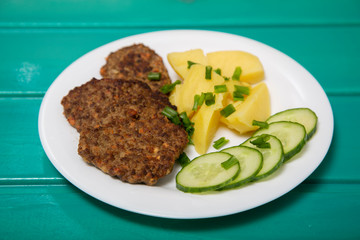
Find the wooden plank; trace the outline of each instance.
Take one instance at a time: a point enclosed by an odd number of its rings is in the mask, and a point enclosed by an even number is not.
[[[322,25],[335,24],[360,24],[360,3],[355,0],[333,1],[324,2],[320,0],[292,1],[272,0],[244,1],[239,4],[237,0],[232,0],[221,3],[215,0],[201,1],[191,1],[186,0],[176,1],[159,0],[155,1],[140,0],[134,1],[117,1],[107,0],[90,4],[87,0],[78,0],[75,5],[72,0],[57,0],[49,2],[45,0],[31,1],[22,0],[18,1],[2,0],[0,4],[0,26],[7,27],[26,27],[30,26],[45,27],[125,27],[152,26],[173,27],[181,26],[186,27],[232,26],[277,25],[295,25],[302,24],[311,25],[318,24]]]
[[[0,98],[0,130],[1,134],[0,143],[0,177],[0,184],[25,184],[30,181],[39,180],[51,183],[58,183],[62,178],[52,165],[46,156],[41,146],[37,129],[37,121],[39,106],[40,108],[41,98]],[[349,112],[349,106],[360,106],[360,96],[330,96],[330,100],[334,111],[335,121],[335,131],[332,146],[329,152],[321,165],[307,181],[314,182],[360,182],[360,176],[357,169],[360,169],[360,162],[356,157],[358,154],[358,149],[357,142],[352,140],[354,136],[360,135],[360,128],[347,129],[346,121],[360,118],[360,108],[354,108]],[[323,118],[319,121],[326,121]]]
[[[0,234],[2,239],[81,239],[85,236],[89,239],[111,239],[115,238],[126,239],[214,239],[265,239],[288,239],[288,235],[293,239],[360,239],[360,232],[356,224],[357,216],[348,213],[358,213],[360,209],[360,184],[351,185],[337,184],[323,185],[303,184],[278,199],[257,208],[241,213],[229,216],[209,219],[189,220],[164,219],[140,215],[110,206],[91,197],[70,186],[32,186],[0,187]]]
[[[0,130],[1,134],[0,141],[0,184],[8,184],[19,180],[24,183],[38,180],[56,182],[60,179],[64,178],[57,172],[48,159],[41,145],[37,129],[37,121],[39,106],[40,108],[41,98],[22,98],[18,99],[4,98],[0,98]]]
[[[33,93],[39,93],[43,94],[57,76],[70,64],[88,51],[107,43],[123,37],[148,31],[162,30],[157,28],[145,29],[114,29],[75,29],[57,30],[49,29],[9,30],[0,29],[0,52],[5,60],[0,66],[0,94]],[[360,26],[340,27],[318,27],[275,27],[269,28],[265,27],[247,28],[211,28],[207,30],[223,30],[227,32],[244,36],[263,42],[289,55],[310,71],[317,79],[327,92],[332,93],[359,94],[360,90],[358,83],[360,73],[357,69],[357,65],[360,60],[360,44]]]

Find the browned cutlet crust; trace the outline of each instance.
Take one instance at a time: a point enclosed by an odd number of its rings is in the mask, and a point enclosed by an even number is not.
[[[181,126],[171,123],[161,112],[165,106],[171,106],[167,97],[161,93],[152,91],[148,85],[139,81],[107,79],[98,80],[93,78],[92,80],[70,91],[68,95],[63,98],[64,113],[70,124],[76,128],[80,134],[78,153],[85,161],[97,167],[107,174],[119,178],[123,181],[131,183],[144,183],[148,185],[154,185],[162,177],[170,173],[176,160],[187,145],[187,133]]]
[[[151,117],[154,115],[162,117],[161,111],[166,106],[172,106],[166,96],[158,92],[153,92],[148,85],[142,82],[134,80],[104,79],[100,80],[94,79],[72,90],[62,99],[61,103],[64,108],[64,114],[70,124],[80,132],[83,127],[98,127],[111,122],[113,118],[125,117],[140,118]]]
[[[146,46],[142,44],[135,44],[130,46],[122,48],[112,53],[108,56],[106,60],[106,64],[101,68],[100,73],[104,78],[127,79],[136,79],[144,82],[148,84],[153,90],[158,91],[163,85],[171,83],[166,67],[164,65],[162,58],[153,50]],[[157,72],[161,73],[161,79],[158,81],[150,81],[147,74],[151,72]]]
[[[80,134],[80,138],[78,150],[79,155],[87,162],[97,167],[112,176],[120,178],[122,181],[132,183],[144,183],[148,185],[155,185],[158,179],[167,175],[172,171],[175,161],[180,155],[187,143],[186,133],[182,129],[163,118],[156,118],[151,121],[145,120],[134,121],[126,118],[96,129],[84,129]]]

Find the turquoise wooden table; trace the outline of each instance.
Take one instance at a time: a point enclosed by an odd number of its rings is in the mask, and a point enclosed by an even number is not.
[[[267,1],[163,0],[155,1],[137,0],[118,1],[59,0],[51,1],[1,0],[0,5],[0,180],[0,239],[252,239],[360,239],[360,163],[358,138],[360,131],[357,126],[360,115],[360,2],[355,0],[329,1],[283,1],[279,0]],[[37,124],[40,105],[45,92],[57,76],[72,62],[90,50],[117,39],[136,34],[168,29],[198,29],[219,31],[247,37],[267,44],[285,53],[303,65],[318,81],[325,91],[331,103],[335,121],[333,140],[328,153],[319,168],[307,179],[292,191],[269,203],[248,211],[216,218],[185,220],[160,218],[142,215],[113,207],[86,194],[69,183],[51,164],[40,143]]]

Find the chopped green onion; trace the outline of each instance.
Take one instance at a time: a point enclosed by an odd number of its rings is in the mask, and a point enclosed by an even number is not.
[[[245,95],[249,95],[250,93],[250,91],[249,87],[245,86],[234,85],[235,89],[235,91],[241,93]]]
[[[199,104],[198,102],[199,106],[202,106],[203,102],[204,104],[205,98],[205,94],[202,92],[199,99]]]
[[[190,136],[188,134],[188,145],[194,145],[194,144]]]
[[[183,112],[179,114],[179,116],[182,121],[183,127],[184,125],[186,132],[187,130],[188,135],[192,136],[192,135],[194,131],[194,126],[193,128],[194,123],[190,121],[190,120],[187,115],[186,112]]]
[[[235,107],[231,104],[228,105],[220,111],[220,113],[224,118],[225,116],[225,118],[229,116],[236,111]]]
[[[269,142],[267,142],[270,138],[270,136],[266,134],[264,134],[259,136],[254,140],[249,142],[251,143],[259,148],[271,148],[271,146]]]
[[[244,95],[249,95],[250,91],[249,87],[244,86],[234,85],[235,89],[235,91],[233,93],[233,100],[236,101],[243,101],[244,99]]]
[[[219,75],[221,76],[221,70],[222,69],[218,68],[215,70],[213,71],[215,72]]]
[[[183,112],[179,114],[180,119],[181,117],[182,122],[185,127],[192,126],[193,124],[188,117],[186,113],[187,112]]]
[[[221,138],[215,141],[214,142],[213,147],[218,150],[219,149],[229,142],[229,140],[227,139],[224,138],[226,137],[221,137]]]
[[[163,109],[162,114],[164,115],[172,122],[177,125],[180,125],[181,123],[180,119],[177,112],[172,108],[168,106],[167,106]]]
[[[253,120],[252,125],[255,126],[259,126],[261,128],[267,129],[269,126],[270,125],[266,122],[261,121]]]
[[[211,80],[212,67],[208,65],[207,67],[206,65],[205,74],[205,79],[210,80]]]
[[[233,166],[238,163],[238,159],[234,156],[231,157],[231,158],[221,163],[221,166],[226,170],[230,169]]]
[[[190,163],[190,159],[189,158],[184,151],[183,154],[182,152],[177,160],[177,162],[182,166],[180,167],[185,167],[186,165]]]
[[[196,94],[194,97],[194,102],[192,110],[195,111],[201,106],[200,103],[200,95]]]
[[[223,77],[225,81],[229,81],[230,78],[229,77],[223,76]]]
[[[194,97],[194,104],[192,110],[195,111],[200,107],[201,107],[205,100],[205,94],[203,93],[201,93],[201,95],[196,94]]]
[[[149,80],[154,81],[159,81],[161,78],[161,73],[159,72],[152,72],[148,73],[148,76],[147,76]]]
[[[240,92],[234,91],[233,94],[233,100],[236,101],[243,101],[244,99],[244,95]]]
[[[224,85],[215,85],[214,88],[214,92],[216,93],[220,93],[227,92],[227,87],[224,83]]]
[[[195,128],[191,125],[187,127],[185,128],[187,129],[185,129],[188,134],[189,137],[190,135],[190,138],[193,134],[195,130]]]
[[[204,92],[205,98],[205,103],[207,106],[211,106],[211,105],[215,104],[215,95],[213,93],[209,92],[205,93]]]
[[[238,81],[240,80],[240,76],[242,72],[242,70],[240,66],[239,66],[237,67],[236,67],[232,76],[232,80],[236,80]]]
[[[181,84],[181,81],[179,80],[175,81],[174,83],[168,84],[165,85],[160,88],[160,91],[165,94],[166,94],[174,90],[174,89],[177,84]]]
[[[190,69],[191,66],[195,64],[198,64],[196,63],[191,61],[187,61],[188,67],[186,68]]]

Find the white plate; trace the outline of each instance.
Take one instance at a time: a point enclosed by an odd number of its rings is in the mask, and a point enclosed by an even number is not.
[[[298,185],[310,175],[318,166],[326,155],[332,139],[333,129],[333,116],[331,106],[325,93],[314,77],[300,65],[288,56],[266,45],[250,39],[235,35],[217,32],[190,30],[176,30],[154,32],[127,37],[102,46],[86,54],[77,60],[64,70],[52,84],[46,94],[41,105],[38,125],[41,142],[47,155],[53,164],[62,175],[78,188],[90,195],[111,205],[130,211],[153,216],[172,218],[203,218],[227,215],[244,211],[261,205],[280,197]],[[295,107],[307,107],[315,111],[319,119],[317,132],[301,152],[291,161],[285,164],[275,176],[264,181],[257,182],[242,188],[214,194],[195,194],[183,193],[175,188],[175,176],[179,169],[177,165],[172,173],[158,182],[157,186],[133,185],[124,183],[105,174],[94,167],[87,165],[77,153],[77,148],[79,136],[75,129],[70,126],[63,115],[63,109],[60,103],[63,96],[67,95],[68,91],[88,81],[93,77],[100,78],[99,69],[105,62],[105,57],[111,52],[134,43],[143,43],[153,49],[162,57],[171,77],[174,82],[178,77],[168,64],[166,54],[172,52],[200,48],[207,52],[219,50],[241,50],[249,52],[258,56],[263,64],[266,75],[265,81],[270,90],[272,113]],[[225,129],[220,129],[215,137],[226,136],[234,146],[241,143],[246,139]],[[197,155],[192,147],[188,147],[186,151],[191,159]]]

